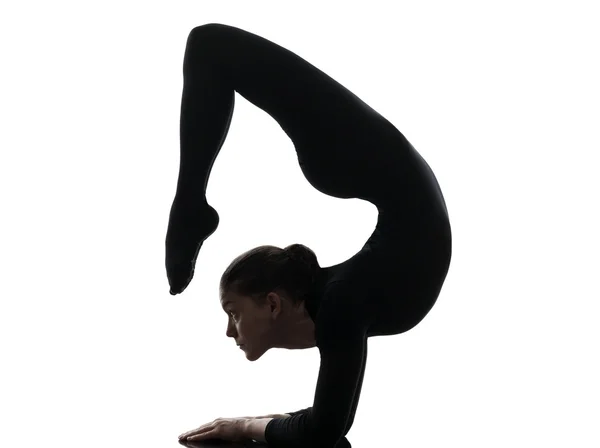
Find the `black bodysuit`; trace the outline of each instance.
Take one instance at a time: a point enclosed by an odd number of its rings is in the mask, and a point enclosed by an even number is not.
[[[238,28],[219,24],[209,24],[194,28],[189,36],[184,59],[184,85],[181,113],[181,156],[177,192],[171,210],[166,241],[166,266],[172,294],[181,293],[192,279],[197,255],[204,240],[213,233],[218,224],[218,214],[206,201],[206,187],[210,171],[227,134],[232,117],[235,91],[273,117],[293,142],[302,171],[311,185],[324,194],[340,198],[359,198],[373,203],[379,211],[377,226],[363,248],[350,259],[340,264],[322,269],[314,293],[307,301],[307,309],[315,324],[316,341],[322,359],[312,407],[291,413],[291,418],[271,420],[264,434],[269,447],[338,448],[351,446],[345,436],[352,426],[361,390],[367,355],[367,337],[398,334],[413,328],[424,318],[436,301],[448,272],[451,256],[451,231],[446,205],[437,181],[430,167],[401,132],[388,121],[340,84],[297,55],[261,37]]]

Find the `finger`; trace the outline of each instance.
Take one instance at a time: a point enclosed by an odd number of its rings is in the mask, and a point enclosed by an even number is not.
[[[218,438],[218,430],[214,429],[203,433],[194,435],[187,438],[187,441],[191,441],[192,442],[202,440],[214,439]]]
[[[218,418],[210,422],[202,425],[195,429],[189,431],[180,435],[179,438],[183,438],[188,437],[204,430],[208,428],[212,428],[217,422],[221,420],[221,418]]]
[[[189,440],[189,437],[205,433],[206,432],[215,429],[215,427],[216,423],[212,422],[214,423],[209,423],[202,426],[194,430],[188,432],[181,438],[188,438]]]
[[[180,439],[189,437],[203,432],[203,431],[211,429],[213,424],[209,423],[201,426],[195,429],[182,434],[179,437]]]
[[[199,428],[196,428],[196,429],[183,433],[178,437],[181,438],[179,439],[188,437],[196,432]]]

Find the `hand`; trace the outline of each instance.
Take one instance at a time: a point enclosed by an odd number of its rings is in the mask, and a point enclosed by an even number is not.
[[[211,422],[203,425],[195,429],[182,434],[179,436],[179,440],[191,442],[210,439],[217,439],[234,442],[239,442],[245,440],[249,440],[249,438],[244,436],[244,426],[248,418],[219,418]]]

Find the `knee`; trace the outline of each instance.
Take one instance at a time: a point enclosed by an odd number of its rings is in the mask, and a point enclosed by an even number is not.
[[[207,24],[201,25],[193,28],[190,32],[188,38],[188,43],[191,41],[195,41],[201,39],[203,40],[208,38],[212,38],[221,34],[225,31],[231,27],[223,24],[217,23],[209,23]]]
[[[212,60],[218,56],[223,46],[223,41],[222,37],[224,32],[228,27],[225,25],[217,23],[210,23],[195,27],[189,33],[186,44],[186,50],[184,58],[184,72],[190,71],[199,59],[205,60],[207,59]]]

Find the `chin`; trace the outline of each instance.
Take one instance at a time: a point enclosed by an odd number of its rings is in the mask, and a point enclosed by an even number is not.
[[[245,351],[245,354],[248,361],[252,362],[256,361],[262,357],[265,352],[261,352],[255,353],[257,352],[251,352]]]
[[[251,362],[252,362],[256,361],[262,357],[262,354],[258,355],[258,356],[250,354],[247,353],[246,356],[247,360]]]

